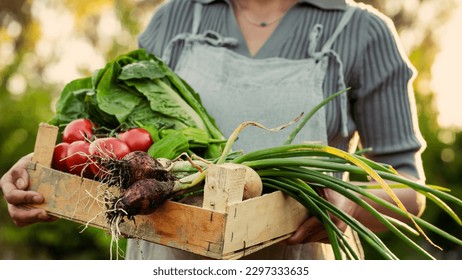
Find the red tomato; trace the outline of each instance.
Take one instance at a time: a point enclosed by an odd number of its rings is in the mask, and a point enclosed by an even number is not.
[[[119,134],[118,136],[120,140],[127,144],[131,151],[147,151],[153,143],[153,142],[152,138],[150,134],[146,129],[140,128],[133,128]]]
[[[54,149],[53,157],[52,162],[52,167],[57,170],[65,172],[68,172],[66,161],[66,158],[68,154],[68,149],[70,144],[65,142],[64,142],[57,144]]]
[[[129,147],[124,142],[117,138],[113,137],[106,137],[104,138],[99,138],[94,141],[90,144],[89,151],[91,155],[101,156],[106,157],[110,157],[120,159],[130,152]]]
[[[90,140],[93,136],[93,127],[95,126],[91,120],[87,119],[77,119],[72,121],[71,121],[65,128],[63,132],[62,139],[63,142],[71,143],[75,141],[82,140]]]
[[[91,173],[88,167],[89,159],[89,149],[90,143],[82,140],[78,140],[69,144],[68,150],[68,154],[66,159],[66,163],[68,172],[77,175],[82,175],[86,177],[89,177]],[[85,167],[85,170],[83,174],[82,173]]]
[[[97,175],[101,169],[96,163],[97,159],[95,157],[107,157],[113,158],[120,159],[130,152],[129,148],[124,142],[117,138],[113,137],[108,137],[104,138],[99,138],[92,142],[89,148],[89,152],[91,156],[96,156],[92,158],[95,163],[90,165],[90,169],[93,173],[93,175]]]

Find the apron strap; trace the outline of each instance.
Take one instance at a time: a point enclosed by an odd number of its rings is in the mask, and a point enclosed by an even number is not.
[[[199,26],[201,21],[202,7],[203,7],[201,3],[197,2],[196,2],[194,6],[194,11],[192,27],[192,31],[191,33],[195,35],[196,34],[198,33]]]
[[[337,27],[332,35],[323,46],[322,51],[326,51],[330,50],[334,42],[347,24],[350,20],[355,10],[352,6],[347,6],[347,7]]]
[[[234,38],[230,37],[224,37],[214,31],[210,30],[206,31],[202,34],[198,34],[201,20],[202,10],[203,5],[199,2],[194,3],[193,20],[191,33],[181,33],[175,36],[167,45],[165,49],[163,54],[162,59],[168,66],[171,58],[173,45],[180,41],[186,42],[184,48],[189,48],[192,41],[203,43],[207,43],[211,45],[218,46],[235,46],[238,44],[238,40]]]
[[[180,41],[185,41],[193,35],[197,35],[201,19],[202,5],[201,3],[197,2],[194,4],[193,19],[192,28],[191,33],[181,33],[173,37],[173,38],[166,46],[162,57],[162,61],[168,65],[170,64],[171,57],[174,44],[175,44]]]
[[[310,35],[310,43],[308,49],[308,55],[314,59],[319,60],[324,57],[333,56],[335,60],[338,65],[338,85],[337,87],[339,91],[344,90],[346,87],[344,79],[343,68],[343,63],[341,60],[339,55],[332,48],[333,44],[339,35],[343,30],[350,20],[355,10],[352,6],[348,6],[345,11],[337,27],[331,37],[327,41],[319,52],[315,51],[322,32],[323,26],[320,24],[316,24],[313,29]],[[347,137],[348,135],[348,116],[347,112],[348,106],[348,102],[347,98],[346,93],[339,96],[340,100],[341,120],[342,132],[342,136]]]

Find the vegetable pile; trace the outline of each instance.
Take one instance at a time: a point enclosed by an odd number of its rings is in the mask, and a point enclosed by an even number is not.
[[[226,139],[203,107],[198,94],[186,83],[169,69],[164,63],[154,56],[146,53],[142,48],[126,54],[121,55],[110,62],[102,69],[95,71],[93,76],[75,80],[67,84],[61,93],[57,103],[55,116],[49,123],[58,126],[62,130],[72,121],[79,119],[88,119],[98,126],[100,131],[112,136],[117,132],[125,131],[131,128],[143,128],[150,132],[154,145],[148,153],[154,157],[174,158],[185,152],[196,153],[213,158],[219,156]],[[135,141],[136,135],[132,137],[119,135],[120,138],[129,138]],[[88,125],[82,132],[87,133]]]
[[[292,140],[300,129],[318,109],[344,92],[333,94],[305,116],[283,145],[246,153],[232,151],[232,145],[244,128],[251,125],[266,129],[263,125],[250,121],[243,122],[229,138],[224,137],[202,105],[198,94],[185,82],[156,57],[140,49],[118,57],[90,77],[70,82],[63,90],[57,104],[57,113],[50,123],[60,127],[60,140],[55,149],[52,168],[97,180],[120,189],[120,195],[107,194],[106,199],[107,210],[106,214],[114,239],[119,233],[118,226],[125,218],[132,219],[137,215],[152,214],[167,198],[184,201],[201,193],[208,168],[211,164],[237,164],[245,166],[248,179],[243,199],[249,199],[273,191],[280,191],[294,198],[307,208],[310,214],[322,221],[327,230],[336,258],[356,259],[360,258],[348,244],[346,238],[332,221],[332,215],[343,221],[359,234],[362,240],[376,250],[386,259],[397,259],[380,238],[353,218],[337,208],[318,193],[325,188],[334,190],[355,202],[373,215],[410,248],[429,258],[434,258],[415,241],[416,236],[421,236],[431,243],[423,229],[431,231],[461,246],[462,241],[419,217],[411,215],[394,194],[393,188],[412,188],[424,195],[443,209],[461,226],[462,222],[452,207],[462,208],[462,200],[451,195],[448,189],[416,183],[399,175],[392,167],[369,160],[359,153],[351,154],[332,147],[308,143],[292,144]],[[408,226],[378,212],[364,200],[359,198],[359,194],[409,219]],[[330,175],[336,173],[347,173],[366,178],[371,178],[378,184],[359,186]],[[383,188],[396,203],[390,203],[368,192],[367,188]]]

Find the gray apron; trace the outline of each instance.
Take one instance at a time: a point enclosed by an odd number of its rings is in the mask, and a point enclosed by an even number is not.
[[[238,42],[233,38],[226,38],[210,30],[202,34],[197,33],[200,22],[202,5],[197,3],[195,8],[192,32],[178,35],[168,44],[162,61],[168,63],[172,45],[181,40],[185,45],[174,71],[185,80],[200,94],[202,103],[227,138],[243,121],[255,121],[269,128],[277,127],[288,123],[301,113],[306,113],[324,99],[322,87],[330,55],[336,57],[340,67],[339,86],[344,88],[341,63],[330,47],[351,16],[351,8],[347,11],[333,35],[318,53],[316,47],[322,29],[322,25],[316,25],[310,35],[309,58],[301,60],[292,60],[281,58],[252,59],[233,52],[229,48]],[[273,245],[243,258],[244,259],[329,259],[333,258],[331,246],[327,244],[315,243],[290,246]],[[290,132],[292,127],[276,132],[271,132],[254,127],[248,127],[239,136],[233,147],[234,150],[243,150],[247,152],[254,150],[283,144]],[[201,256],[140,240],[128,242],[127,259],[201,259]],[[293,142],[311,141],[327,144],[327,135],[325,111],[323,108],[316,113],[299,133]],[[342,112],[342,121],[346,129],[346,113]],[[342,104],[343,110],[346,112],[346,104]],[[345,97],[341,102],[346,102]],[[352,238],[353,243],[358,243]]]

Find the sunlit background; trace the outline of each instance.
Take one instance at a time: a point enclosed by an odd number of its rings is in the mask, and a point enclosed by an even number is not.
[[[0,140],[0,176],[20,157],[32,151],[38,123],[49,119],[53,114],[55,101],[64,85],[72,80],[89,75],[95,70],[104,66],[106,61],[121,53],[137,48],[137,36],[147,24],[159,1],[139,0],[95,0],[91,1],[71,0],[23,0],[7,1],[1,0],[0,5],[0,126],[2,133]],[[405,51],[419,73],[414,85],[416,92],[420,126],[428,145],[424,158],[428,180],[435,184],[454,188],[455,193],[462,194],[462,94],[461,90],[462,70],[462,0],[389,0],[385,1],[367,1],[394,20]],[[108,238],[96,230],[80,234],[77,226],[65,222],[57,222],[52,225],[35,225],[21,230],[13,226],[2,203],[0,207],[0,259],[91,259],[108,258]],[[440,259],[462,258],[461,250],[441,241],[446,249],[443,253],[435,249],[435,255]],[[452,223],[430,207],[427,215],[443,225]],[[461,236],[460,227],[451,226],[455,233]],[[403,252],[405,258],[418,258]]]
[[[436,27],[438,31],[438,36],[441,42],[440,51],[437,55],[434,63],[431,69],[432,71],[431,87],[435,94],[437,107],[440,114],[438,120],[439,124],[443,126],[454,126],[460,128],[462,127],[462,90],[461,85],[462,73],[461,69],[462,61],[462,0],[458,0],[458,7],[452,15],[447,24],[441,27]]]

